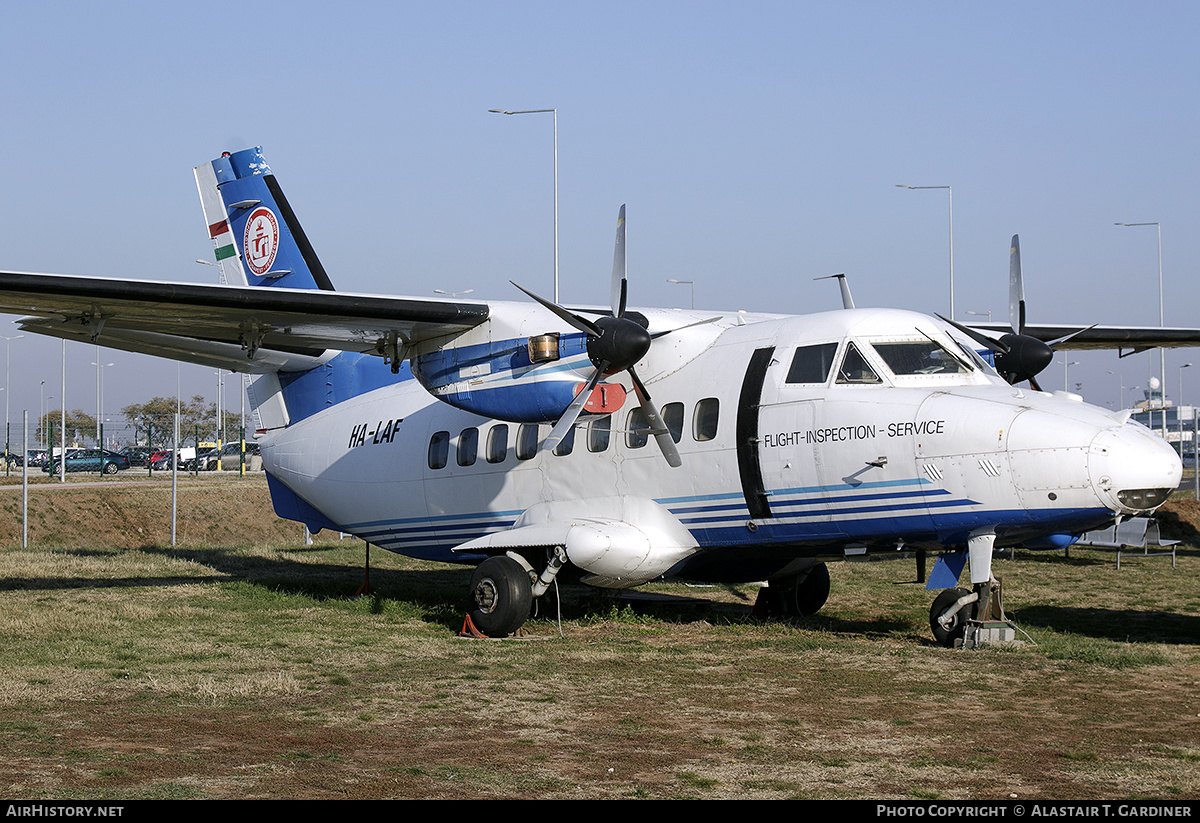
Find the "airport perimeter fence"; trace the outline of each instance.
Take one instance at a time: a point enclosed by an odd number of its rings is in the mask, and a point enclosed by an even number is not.
[[[20,419],[9,423],[4,452],[5,473],[10,474],[28,460],[31,469],[46,466],[52,454],[60,459],[65,444],[67,456],[98,449],[124,455],[130,459],[131,469],[148,471],[171,470],[173,459],[178,462],[180,470],[196,473],[219,468],[224,471],[256,471],[261,469],[261,461],[257,455],[257,445],[252,437],[247,440],[238,415],[226,413],[225,428],[219,428],[211,415],[207,420],[181,416],[177,443],[174,414],[142,414],[133,420],[123,417],[107,417],[97,424],[94,417],[68,413],[66,417],[66,435],[64,439],[61,413],[48,413],[40,420],[29,419],[25,433]],[[103,471],[98,467],[81,471],[95,473]]]

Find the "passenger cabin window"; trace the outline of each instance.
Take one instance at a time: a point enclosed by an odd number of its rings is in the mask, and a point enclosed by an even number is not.
[[[635,449],[644,447],[648,440],[649,424],[645,415],[640,407],[631,410],[628,419],[626,438],[627,448]]]
[[[611,415],[604,415],[590,420],[588,428],[587,444],[588,452],[599,453],[606,451],[609,445],[611,434]]]
[[[573,450],[575,435],[575,429],[573,425],[554,448],[553,453],[557,456],[564,456],[570,454]]]
[[[457,454],[457,462],[459,466],[471,466],[476,462],[478,449],[478,438],[479,432],[477,428],[471,427],[461,431],[458,441]]]
[[[536,455],[538,446],[538,428],[537,424],[526,423],[521,425],[518,429],[516,443],[516,453],[519,460],[527,460],[532,458]]]
[[[674,442],[678,444],[681,440],[684,422],[685,411],[683,403],[668,403],[662,408],[661,413],[663,421],[666,425]]]
[[[718,427],[719,407],[719,400],[715,398],[706,398],[699,401],[695,408],[693,418],[693,436],[696,441],[709,441],[716,437]]]
[[[873,343],[874,348],[895,375],[961,374],[970,372],[971,368],[962,358],[954,354],[933,340],[924,341]]]
[[[843,358],[836,382],[840,384],[877,384],[881,382],[880,378],[862,356],[854,344],[850,343]]]
[[[429,447],[428,458],[428,464],[431,469],[440,469],[446,466],[448,459],[449,444],[450,436],[448,431],[439,431],[432,435]]]
[[[497,424],[489,430],[486,447],[486,459],[488,463],[502,463],[506,459],[508,446],[508,424]]]
[[[809,346],[797,347],[785,382],[790,384],[800,383],[823,384],[827,381],[833,365],[838,344],[836,342]]]

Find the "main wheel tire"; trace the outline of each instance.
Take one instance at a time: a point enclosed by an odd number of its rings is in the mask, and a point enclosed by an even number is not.
[[[818,563],[806,573],[772,581],[766,588],[760,591],[760,597],[764,599],[761,605],[755,605],[769,615],[784,618],[811,616],[817,613],[827,601],[830,590],[830,578],[827,566],[823,563]]]
[[[105,463],[103,469],[104,474],[116,474],[118,470],[117,464],[113,463]]]
[[[815,566],[801,579],[796,583],[791,600],[797,614],[807,617],[817,613],[823,606],[827,600],[830,592],[830,578],[827,566],[823,562]]]
[[[935,639],[940,644],[947,647],[953,647],[956,641],[963,638],[967,621],[971,610],[970,605],[964,607],[957,612],[949,623],[943,624],[939,618],[946,612],[962,597],[971,593],[967,590],[959,587],[942,591],[933,602],[930,611],[930,626]]]
[[[505,637],[517,631],[525,622],[530,614],[532,603],[532,589],[529,574],[521,564],[507,556],[496,556],[483,561],[477,568],[471,578],[469,590],[469,615],[476,628],[490,637]]]

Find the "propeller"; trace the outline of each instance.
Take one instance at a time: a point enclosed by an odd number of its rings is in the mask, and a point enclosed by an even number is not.
[[[627,300],[625,206],[619,212],[610,289],[610,302],[612,313],[590,320],[539,296],[515,283],[511,283],[574,328],[587,334],[587,352],[595,370],[560,418],[543,444],[543,450],[552,450],[568,435],[582,412],[591,393],[602,377],[624,371],[629,375],[642,411],[663,455],[672,467],[681,467],[681,458],[669,430],[634,367],[649,351],[652,340],[662,335],[651,335],[645,326],[626,315]]]
[[[1035,391],[1042,391],[1036,380],[1036,375],[1046,368],[1053,359],[1055,347],[1090,329],[1093,325],[1047,343],[1039,338],[1026,334],[1026,311],[1018,235],[1013,235],[1010,249],[1009,298],[1010,332],[1003,335],[997,340],[940,315],[938,317],[994,352],[996,369],[1007,382],[1014,384],[1027,380]]]

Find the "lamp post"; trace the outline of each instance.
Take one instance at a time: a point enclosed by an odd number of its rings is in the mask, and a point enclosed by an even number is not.
[[[1070,391],[1068,376],[1068,370],[1070,366],[1079,365],[1079,361],[1066,362],[1064,358],[1064,391]]]
[[[507,115],[516,115],[540,113],[551,113],[553,117],[554,205],[554,261],[553,284],[553,302],[559,303],[559,263],[558,240],[558,151],[557,128],[557,111],[555,107],[548,109],[526,110],[510,110],[490,109],[489,112]]]
[[[1106,372],[1113,376],[1118,376],[1119,382],[1119,405],[1123,406],[1124,400],[1124,396],[1123,373],[1114,372],[1110,370]]]
[[[694,281],[669,278],[667,280],[668,283],[677,284],[689,285],[691,292],[690,308],[694,310],[695,306],[694,301]]]
[[[1157,222],[1148,222],[1132,223],[1118,222],[1113,225],[1124,227],[1134,227],[1155,226],[1157,231],[1158,263],[1159,307],[1160,328],[1164,326],[1164,301],[1161,244],[1161,225]],[[1165,348],[1160,348],[1160,379],[1164,393],[1162,405],[1162,437],[1166,438],[1165,374]]]
[[[944,189],[948,191],[949,211],[949,274],[950,318],[954,319],[954,278],[953,255],[953,219],[952,196],[952,187],[948,185],[940,186],[914,186],[896,183],[896,187],[912,190],[921,190]]]

